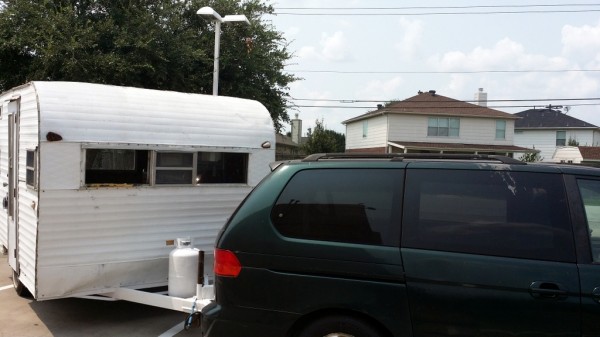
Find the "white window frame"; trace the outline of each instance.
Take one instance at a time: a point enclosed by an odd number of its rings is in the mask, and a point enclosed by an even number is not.
[[[496,120],[496,124],[495,139],[500,140],[505,140],[506,138],[506,120]]]
[[[452,117],[429,117],[427,127],[427,137],[439,137],[458,138],[460,135],[460,118]],[[440,130],[445,130],[443,129],[447,129],[447,135],[440,134]],[[440,121],[442,122],[441,124],[446,124],[446,126],[440,126]],[[452,126],[453,122],[458,126]],[[435,130],[435,132],[431,131]]]
[[[567,144],[567,138],[566,131],[564,130],[560,130],[556,131],[556,146],[566,146]],[[559,138],[559,134],[564,135],[564,138]],[[561,144],[559,144],[559,140]]]
[[[33,190],[37,190],[38,182],[38,176],[37,178],[38,170],[38,148],[33,149],[27,149],[26,152],[26,186],[32,188]],[[29,181],[28,176],[28,172],[32,172],[33,180],[32,182]],[[33,157],[32,159],[33,163],[29,163],[29,154],[32,153]]]

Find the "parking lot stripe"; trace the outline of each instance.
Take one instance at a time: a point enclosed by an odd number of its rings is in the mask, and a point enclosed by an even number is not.
[[[0,291],[1,291],[13,288],[13,286],[11,285],[7,285],[9,286],[4,286],[0,287]]]
[[[185,322],[180,322],[182,323],[177,324],[167,331],[158,336],[161,337],[172,337],[176,335],[183,330],[184,330],[184,326]]]

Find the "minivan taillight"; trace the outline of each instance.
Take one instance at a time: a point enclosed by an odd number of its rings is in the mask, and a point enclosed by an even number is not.
[[[214,264],[214,271],[217,276],[228,277],[232,277],[234,278],[238,276],[241,270],[241,265],[238,259],[234,253],[230,251],[226,250],[219,249],[215,249]]]

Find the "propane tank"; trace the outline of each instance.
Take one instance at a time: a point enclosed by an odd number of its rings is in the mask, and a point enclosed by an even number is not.
[[[193,297],[196,293],[196,289],[198,270],[198,264],[199,256],[198,249],[192,248],[192,240],[189,238],[176,238],[176,248],[171,251],[169,255],[168,295],[176,297],[185,298]]]

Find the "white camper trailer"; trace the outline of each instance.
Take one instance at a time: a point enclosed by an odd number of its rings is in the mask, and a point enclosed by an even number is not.
[[[169,251],[173,250],[172,241],[180,237],[192,237],[194,247],[211,253],[217,233],[238,204],[269,171],[268,163],[274,161],[275,134],[269,112],[259,102],[243,99],[74,82],[39,82],[35,81],[0,94],[0,198],[4,199],[0,212],[0,248],[7,250],[9,263],[14,271],[15,288],[26,287],[35,299],[42,300],[113,292],[117,289],[139,289],[167,285]]]

